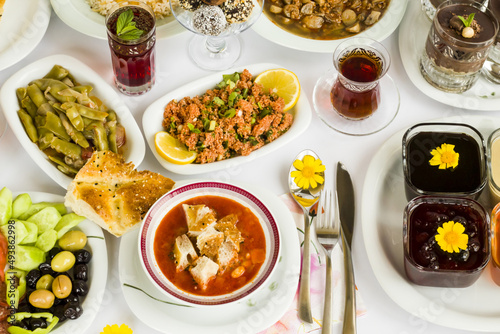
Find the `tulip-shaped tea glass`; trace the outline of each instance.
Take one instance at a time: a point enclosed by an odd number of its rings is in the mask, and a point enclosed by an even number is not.
[[[313,93],[313,104],[318,115],[328,126],[342,133],[353,135],[366,135],[379,131],[388,125],[395,117],[399,109],[399,93],[393,81],[386,73],[390,65],[390,57],[383,45],[369,38],[359,37],[349,39],[341,43],[336,49],[333,56],[334,67],[324,74],[316,83]]]
[[[180,24],[195,34],[189,44],[189,54],[192,59],[199,67],[209,70],[223,70],[231,67],[239,57],[241,50],[241,45],[237,35],[247,29],[254,24],[262,12],[263,0],[180,0],[178,4],[170,1],[172,12]]]

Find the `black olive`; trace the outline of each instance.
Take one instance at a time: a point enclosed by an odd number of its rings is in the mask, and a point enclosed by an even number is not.
[[[54,309],[52,313],[53,313],[53,315],[59,318],[59,323],[63,322],[67,319],[65,315],[65,304],[58,304]]]
[[[31,312],[29,305],[28,306],[27,298],[24,298],[24,299],[20,301],[17,310],[17,312]]]
[[[64,300],[62,299],[60,299],[56,297],[54,299],[54,304],[52,305],[56,306],[64,302]]]
[[[32,331],[36,330],[38,328],[47,328],[47,324],[45,320],[41,318],[31,318],[29,322]]]
[[[70,276],[69,272],[65,271],[67,272],[55,272],[54,277],[54,278],[61,275],[65,275],[69,277],[71,280],[71,274]]]
[[[86,264],[82,263],[75,265],[73,270],[74,276],[74,278],[78,280],[82,280],[86,282],[88,279],[88,267]]]
[[[71,294],[67,297],[64,300],[64,304],[71,303],[71,302],[75,303],[79,303],[79,297],[75,294],[71,293],[73,294]]]
[[[30,330],[30,327],[28,322],[27,319],[24,319],[20,321],[16,321],[11,325],[20,327],[26,330]]]
[[[32,305],[31,312],[32,313],[42,313],[47,312],[47,309],[45,309],[34,307]]]
[[[50,260],[49,262],[45,262],[40,264],[39,267],[40,273],[41,271],[41,276],[48,274],[54,276],[54,272],[51,267]]]
[[[64,316],[69,319],[73,320],[78,318],[82,315],[83,311],[82,307],[79,304],[71,302],[71,303],[66,304],[64,307]]]
[[[47,259],[45,260],[50,261],[51,261],[55,255],[56,255],[63,250],[60,249],[62,248],[56,247],[53,248],[49,251],[47,255]]]
[[[85,263],[85,264],[89,263],[92,257],[91,253],[88,251],[84,249],[80,249],[82,250],[79,250],[74,253],[77,265],[79,263]]]
[[[26,279],[27,286],[32,289],[36,289],[36,284],[38,280],[42,275],[39,269],[33,269],[27,274]]]
[[[73,282],[72,293],[73,293],[79,296],[85,296],[87,295],[89,290],[88,286],[85,281],[79,280],[74,280]]]

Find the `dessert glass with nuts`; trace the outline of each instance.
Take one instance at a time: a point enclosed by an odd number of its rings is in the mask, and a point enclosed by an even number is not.
[[[420,61],[420,70],[425,79],[432,85],[441,90],[454,93],[460,93],[470,89],[477,80],[481,69],[488,55],[490,49],[498,33],[499,25],[497,20],[489,9],[476,2],[466,1],[448,0],[439,5],[427,38],[424,51]]]
[[[192,60],[201,68],[211,70],[221,70],[230,68],[239,57],[241,50],[241,44],[236,36],[247,29],[256,22],[262,11],[264,0],[180,0],[178,4],[170,2],[172,12],[179,23],[187,29],[195,34],[189,44],[189,54]]]

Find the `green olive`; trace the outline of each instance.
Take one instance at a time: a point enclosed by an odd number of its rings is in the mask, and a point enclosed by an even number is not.
[[[67,271],[72,268],[75,263],[75,257],[72,252],[66,251],[62,251],[57,254],[54,257],[51,262],[51,266],[54,271],[57,272],[63,272]]]
[[[33,306],[37,308],[46,309],[48,309],[53,306],[55,297],[53,293],[51,291],[44,289],[39,289],[32,292],[29,297],[29,303]]]
[[[84,248],[87,242],[87,236],[81,231],[73,230],[75,231],[69,231],[64,234],[59,240],[59,246],[64,250],[71,251],[73,252]]]
[[[52,291],[56,298],[62,299],[68,297],[72,290],[72,284],[71,280],[68,276],[64,275],[58,275],[54,280],[52,284]]]
[[[50,274],[45,274],[47,275],[44,275],[38,280],[36,284],[36,288],[37,290],[40,289],[50,290],[50,288],[54,279]]]

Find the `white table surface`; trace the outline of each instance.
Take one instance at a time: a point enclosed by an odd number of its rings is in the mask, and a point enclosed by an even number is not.
[[[400,113],[388,127],[373,135],[361,137],[352,137],[335,132],[329,128],[314,114],[311,124],[304,134],[275,153],[231,170],[197,176],[211,180],[252,182],[266,188],[279,195],[287,191],[286,175],[293,158],[299,151],[308,148],[316,151],[331,171],[338,160],[342,161],[353,177],[358,207],[353,250],[357,285],[363,296],[368,310],[366,314],[358,319],[358,333],[437,334],[459,334],[474,333],[441,327],[416,318],[396,305],[383,291],[375,277],[367,257],[367,251],[363,242],[360,220],[361,193],[367,167],[376,150],[395,132],[419,122],[461,113],[484,115],[498,114],[498,111],[471,111],[450,107],[433,100],[416,89],[407,76],[399,55],[397,30],[382,43],[387,47],[392,57],[392,64],[388,73],[397,84],[401,97]],[[24,66],[38,59],[54,54],[66,54],[78,59],[99,73],[108,83],[112,84],[112,71],[110,55],[106,41],[91,38],[68,27],[52,12],[50,24],[42,42],[25,58],[15,65],[0,72],[0,84]],[[182,85],[211,73],[200,69],[188,58],[187,49],[190,33],[186,32],[175,37],[157,41],[157,82],[152,91],[140,97],[122,97],[142,129],[142,112],[148,105],[164,94]],[[278,63],[295,72],[300,79],[302,91],[311,101],[313,88],[317,78],[332,66],[332,54],[312,53],[293,50],[273,44],[250,29],[242,34],[242,54],[235,66],[264,62]],[[15,191],[42,191],[64,195],[65,191],[47,176],[37,167],[18,142],[11,130],[7,129],[0,141],[0,187],[6,186]],[[86,333],[99,333],[106,324],[125,323],[137,333],[157,334],[131,312],[122,295],[118,273],[118,253],[120,240],[106,233],[109,264],[107,288],[108,293],[97,317]],[[147,147],[146,157],[138,169],[149,169],[178,181],[190,178],[170,173],[163,169]],[[341,333],[341,325],[336,325],[336,333]]]

